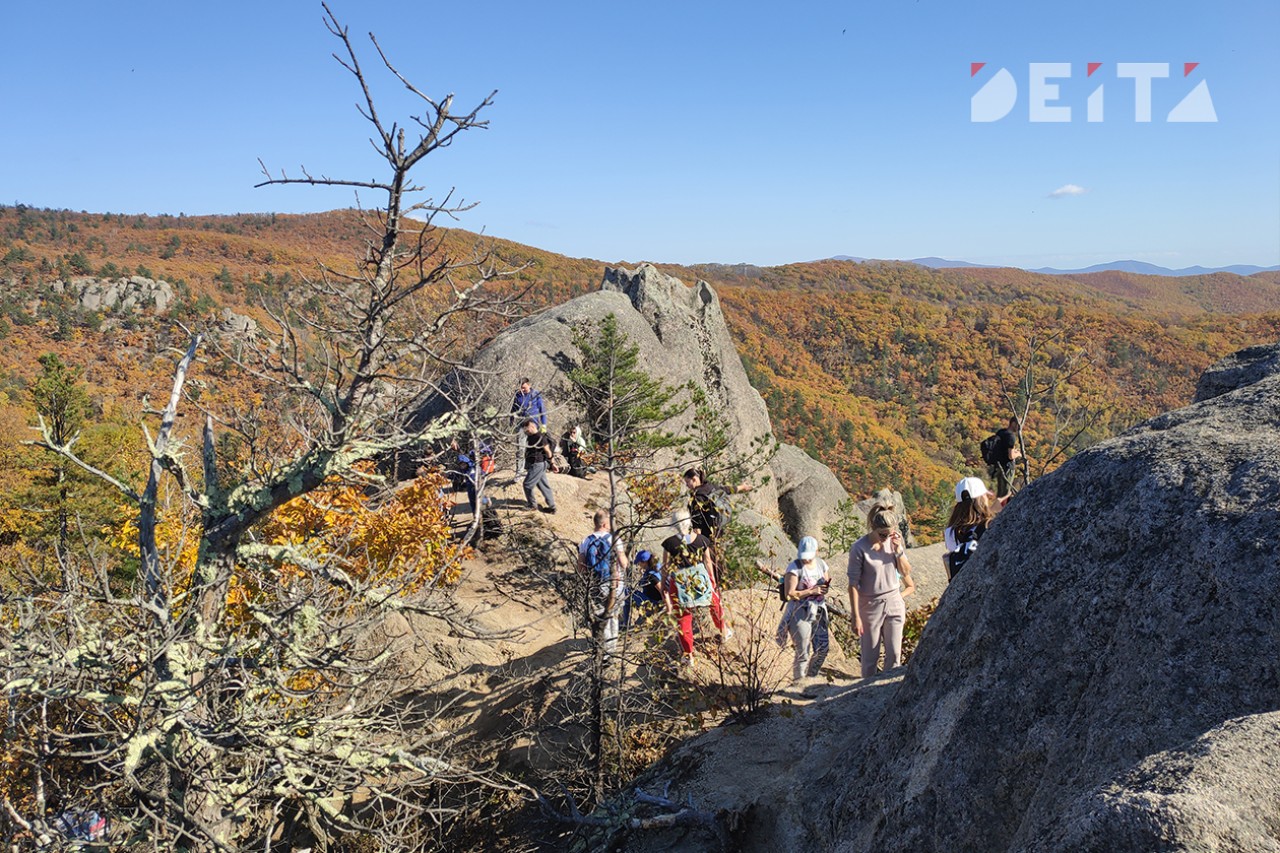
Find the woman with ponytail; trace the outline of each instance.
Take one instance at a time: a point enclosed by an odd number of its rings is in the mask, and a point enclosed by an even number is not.
[[[885,671],[901,665],[902,635],[906,612],[904,597],[914,592],[915,587],[901,534],[898,529],[899,520],[896,513],[889,507],[877,505],[868,514],[868,533],[851,546],[848,565],[849,591],[854,630],[861,639],[860,653],[862,675],[865,679],[876,674],[882,647],[885,654]]]

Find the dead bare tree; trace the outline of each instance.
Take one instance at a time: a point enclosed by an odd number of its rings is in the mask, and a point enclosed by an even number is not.
[[[1069,328],[1043,329],[1036,325],[1024,338],[997,347],[997,377],[1003,402],[1022,427],[1017,434],[1020,457],[1014,464],[1020,472],[1023,487],[1062,462],[1084,437],[1108,415],[1108,406],[1082,398],[1076,381],[1095,366],[1089,350],[1074,340],[1074,330]],[[1026,430],[1034,412],[1042,439],[1029,449]]]
[[[455,755],[434,710],[412,702],[384,630],[388,612],[414,610],[446,620],[457,633],[483,631],[432,591],[457,556],[446,548],[413,568],[394,571],[349,546],[267,538],[259,532],[275,510],[339,477],[356,481],[377,501],[390,485],[367,464],[422,451],[467,423],[467,411],[428,421],[414,416],[446,367],[454,367],[467,342],[454,329],[466,314],[510,315],[513,304],[483,286],[516,272],[481,250],[455,254],[433,222],[470,209],[452,193],[414,203],[413,167],[466,132],[488,126],[480,117],[493,95],[468,112],[455,112],[452,96],[431,99],[401,74],[369,35],[384,68],[421,101],[412,132],[381,117],[348,31],[325,5],[326,26],[342,46],[334,57],[352,74],[362,93],[361,113],[373,128],[372,144],[386,162],[389,178],[366,181],[268,174],[262,183],[342,186],[386,195],[376,209],[360,211],[370,235],[362,258],[347,271],[324,267],[302,289],[263,303],[263,335],[230,343],[215,330],[193,336],[177,367],[156,434],[146,433],[152,460],[141,489],[91,466],[42,422],[39,445],[104,480],[136,507],[140,580],[130,595],[112,588],[100,561],[63,574],[76,580],[51,584],[32,576],[21,594],[0,604],[13,631],[0,640],[11,779],[0,797],[0,828],[13,844],[57,838],[56,814],[88,805],[110,815],[113,843],[158,850],[347,849],[363,835],[386,850],[434,847],[429,830],[464,809],[467,789],[512,786]],[[217,406],[216,395],[201,394],[200,471],[188,471],[185,439],[177,427],[184,387],[206,342],[257,387],[258,407]],[[186,501],[176,516],[161,509],[170,492]],[[181,559],[184,542],[198,543],[194,560]]]

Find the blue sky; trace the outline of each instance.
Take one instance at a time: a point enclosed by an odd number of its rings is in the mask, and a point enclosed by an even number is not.
[[[498,88],[488,130],[471,134],[423,165],[419,181],[481,203],[461,225],[572,256],[622,261],[787,263],[841,254],[888,258],[933,255],[986,263],[1071,267],[1130,257],[1166,266],[1280,263],[1280,5],[1273,1],[1043,4],[927,0],[827,3],[476,3],[358,4],[334,0],[332,8],[354,33],[374,32],[400,70],[434,96],[454,92],[467,105]],[[166,213],[302,212],[351,206],[355,197],[346,190],[256,188],[259,157],[271,167],[358,178],[380,175],[354,104],[359,91],[329,54],[337,47],[313,2],[57,2],[11,4],[5,14],[0,99],[8,125],[0,137],[0,201],[97,212]],[[1030,122],[1030,65],[1071,63],[1054,105],[1071,106],[1072,122]],[[999,122],[970,121],[970,97],[1002,67],[1010,72],[1019,90],[1013,110]],[[1134,121],[1134,81],[1116,77],[1121,62],[1168,62],[1170,77],[1151,83],[1152,122]],[[1201,81],[1210,89],[1217,123],[1167,123],[1167,112]],[[381,72],[371,80],[388,116],[416,111],[394,79]],[[1085,122],[1086,99],[1100,83],[1105,89],[1103,122]],[[1086,62],[1104,63],[1088,79]],[[1184,78],[1183,62],[1201,63]],[[973,78],[970,62],[988,63]]]

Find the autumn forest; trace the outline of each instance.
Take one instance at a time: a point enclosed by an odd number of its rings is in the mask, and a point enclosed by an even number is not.
[[[953,480],[980,467],[977,444],[1016,408],[1025,410],[1030,476],[1051,470],[1078,450],[1159,412],[1189,403],[1201,370],[1239,347],[1280,339],[1280,273],[1164,278],[1115,272],[1056,277],[1009,269],[930,269],[907,263],[824,261],[767,268],[742,265],[657,266],[689,284],[703,278],[716,288],[750,377],[765,400],[780,439],[799,445],[831,468],[855,497],[888,485],[902,490],[922,538],[936,538]],[[187,329],[234,315],[258,317],[262,295],[285,293],[319,267],[349,268],[364,235],[354,210],[307,215],[147,216],[43,210],[18,205],[0,209],[0,543],[7,549],[69,534],[63,507],[76,506],[76,529],[118,540],[127,511],[89,477],[66,470],[26,445],[42,394],[62,378],[85,389],[79,448],[85,459],[121,477],[142,470],[148,453],[137,423],[166,389]],[[500,240],[486,240],[499,258],[525,269],[499,286],[520,295],[527,314],[598,287],[605,262],[563,256]],[[170,282],[174,300],[165,313],[88,309],[55,283],[82,277],[113,279],[134,275]],[[216,358],[194,371],[189,392],[197,397],[219,384],[233,392]],[[459,355],[493,335],[502,321],[490,318],[451,343]],[[445,232],[445,246],[462,247],[482,240],[466,231]]]

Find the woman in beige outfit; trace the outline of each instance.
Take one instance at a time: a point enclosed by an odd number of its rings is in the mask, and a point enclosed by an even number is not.
[[[906,611],[904,597],[914,592],[915,587],[898,524],[897,515],[888,507],[874,506],[868,516],[869,533],[854,543],[849,553],[848,574],[853,626],[861,641],[861,669],[863,678],[875,676],[882,647],[885,654],[885,671],[901,665],[901,643]]]

